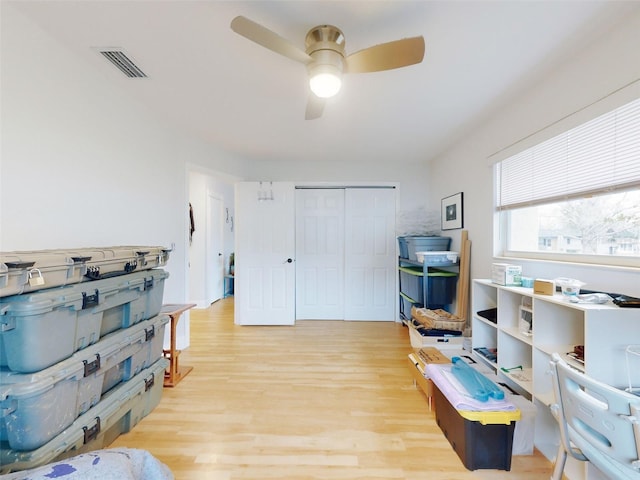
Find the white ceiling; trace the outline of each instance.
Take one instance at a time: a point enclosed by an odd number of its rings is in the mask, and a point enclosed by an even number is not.
[[[84,61],[88,69],[95,69],[165,121],[218,147],[247,158],[292,161],[375,161],[410,162],[427,160],[441,152],[515,96],[594,41],[640,5],[639,1],[533,1],[501,0],[482,1],[234,1],[141,0],[19,1],[11,3]],[[347,54],[372,45],[423,34],[426,44],[425,60],[421,64],[387,72],[345,75],[342,91],[328,103],[320,120],[304,121],[304,113],[308,90],[305,66],[263,48],[234,33],[228,25],[236,15],[244,15],[304,48],[304,36],[313,25],[336,24],[345,33]],[[144,79],[127,79],[91,47],[121,47],[148,76]]]

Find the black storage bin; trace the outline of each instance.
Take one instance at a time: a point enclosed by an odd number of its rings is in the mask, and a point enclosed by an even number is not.
[[[452,272],[443,271],[431,268],[427,274],[428,278],[427,292],[428,296],[427,308],[441,308],[452,303],[455,293],[457,282],[457,274]],[[424,291],[423,285],[424,281],[424,275],[422,267],[409,267],[399,267],[400,277],[400,291],[417,303],[425,304]]]
[[[510,470],[512,457],[513,437],[516,422],[512,421],[507,424],[484,424],[464,418],[451,404],[434,383],[433,393],[435,408],[436,421],[464,465],[468,470],[487,469]]]
[[[429,278],[427,292],[428,290],[428,297],[427,301],[428,307],[432,309],[439,308],[443,308],[447,305],[451,304],[455,294],[457,282],[457,275],[456,273],[431,269],[428,274]]]

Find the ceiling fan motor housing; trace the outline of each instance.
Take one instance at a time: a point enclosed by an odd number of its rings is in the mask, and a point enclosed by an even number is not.
[[[307,34],[305,40],[306,53],[314,59],[308,65],[308,70],[311,77],[319,70],[326,72],[331,72],[339,76],[343,73],[345,50],[345,39],[344,35],[340,29],[331,25],[323,25],[312,28]]]

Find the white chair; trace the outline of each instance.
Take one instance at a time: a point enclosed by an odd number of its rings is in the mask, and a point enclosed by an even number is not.
[[[588,461],[610,479],[631,480],[640,480],[640,397],[597,381],[572,368],[563,361],[558,354],[553,353],[551,363],[556,404],[552,405],[552,410],[558,421],[561,439],[551,480],[561,480],[568,454],[579,461]]]

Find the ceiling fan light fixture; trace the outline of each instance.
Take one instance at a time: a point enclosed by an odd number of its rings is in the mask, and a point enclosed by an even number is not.
[[[315,95],[321,98],[329,98],[335,96],[339,91],[341,87],[341,78],[331,73],[327,73],[323,74],[318,74],[310,79],[310,88]]]
[[[341,76],[339,71],[330,71],[333,69],[318,69],[318,71],[314,72],[310,78],[309,82],[311,91],[317,96],[321,98],[329,98],[334,96],[339,92],[342,83]]]

